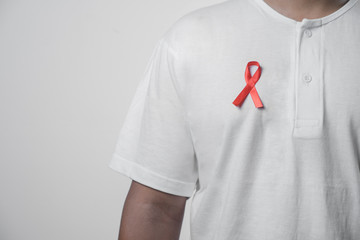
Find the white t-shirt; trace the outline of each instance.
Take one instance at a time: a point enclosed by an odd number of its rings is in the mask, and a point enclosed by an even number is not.
[[[114,154],[109,167],[147,186],[175,195],[192,197],[190,220],[191,240],[360,240],[360,0],[350,0],[339,9],[331,14],[321,18],[296,21],[281,14],[261,0],[229,0],[191,11],[177,20],[158,42],[134,97],[119,137]],[[240,106],[234,104],[243,88],[246,96]],[[251,69],[249,78],[248,63]]]

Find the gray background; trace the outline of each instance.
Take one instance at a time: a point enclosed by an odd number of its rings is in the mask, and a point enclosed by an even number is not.
[[[164,32],[181,16],[192,10],[219,2],[211,0],[116,0],[32,0],[0,0],[0,145],[0,240],[113,240],[117,238],[122,208],[131,180],[108,167],[118,135],[135,90],[157,41]],[[190,198],[187,203],[180,240],[189,240],[189,209],[191,202]]]

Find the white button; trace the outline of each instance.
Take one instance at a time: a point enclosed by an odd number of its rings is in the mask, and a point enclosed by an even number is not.
[[[312,81],[312,76],[309,74],[304,74],[303,79],[306,83],[308,83]]]
[[[311,30],[307,29],[304,31],[304,32],[307,37],[309,38],[313,35],[312,34]]]

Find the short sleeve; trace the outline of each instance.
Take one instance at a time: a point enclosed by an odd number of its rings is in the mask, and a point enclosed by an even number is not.
[[[185,111],[179,94],[176,88],[176,71],[174,71],[178,63],[174,49],[170,46],[165,37],[162,37],[157,43],[149,60],[143,76],[138,85],[119,135],[115,150],[108,167],[134,180],[150,187],[164,192],[181,196],[191,197],[194,190],[198,176],[196,161],[196,157],[193,145],[192,137],[186,117]]]

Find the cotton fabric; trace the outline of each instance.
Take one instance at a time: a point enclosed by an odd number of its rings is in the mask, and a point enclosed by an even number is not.
[[[230,0],[191,11],[177,20],[160,39],[156,45],[131,103],[109,166],[116,171],[154,189],[179,196],[192,197],[190,220],[191,240],[360,240],[360,234],[360,81],[360,3],[356,0],[350,0],[333,13],[321,18],[296,21],[279,13],[262,0]],[[255,86],[264,107],[256,108],[250,94],[240,107],[234,106],[233,101],[246,85],[244,75],[246,64],[251,61],[257,61],[261,68],[261,76]],[[251,67],[252,75],[257,70]]]

